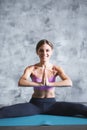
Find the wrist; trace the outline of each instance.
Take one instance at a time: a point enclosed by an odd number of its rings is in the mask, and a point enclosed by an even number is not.
[[[43,83],[39,83],[39,86],[44,86]]]
[[[46,86],[52,87],[53,85],[54,87],[53,82],[50,82],[46,84],[48,85]]]

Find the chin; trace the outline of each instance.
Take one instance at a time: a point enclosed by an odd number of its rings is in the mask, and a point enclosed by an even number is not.
[[[43,62],[47,62],[49,60],[43,59],[40,60]]]

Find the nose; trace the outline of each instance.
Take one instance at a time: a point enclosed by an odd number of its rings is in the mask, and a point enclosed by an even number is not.
[[[43,53],[45,56],[47,54],[45,50],[44,49]]]

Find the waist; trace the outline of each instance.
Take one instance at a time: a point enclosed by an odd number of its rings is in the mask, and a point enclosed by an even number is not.
[[[30,100],[30,102],[56,102],[56,99],[54,98],[36,98],[32,97]]]
[[[46,90],[53,89],[55,87],[46,86],[42,86],[40,87],[34,87],[34,90]]]

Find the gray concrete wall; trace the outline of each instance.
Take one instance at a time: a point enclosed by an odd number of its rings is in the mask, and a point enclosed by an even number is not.
[[[29,101],[33,90],[32,88],[19,88],[17,83],[24,70],[26,66],[33,64],[38,61],[37,55],[35,53],[35,49],[36,43],[40,40],[44,38],[49,40],[54,43],[55,48],[54,53],[51,60],[53,63],[63,67],[65,71],[71,78],[73,82],[73,87],[69,88],[56,88],[56,99],[59,100],[68,101],[87,102],[87,57],[86,59],[87,53],[87,0],[0,0],[0,106],[10,105],[16,103]]]

